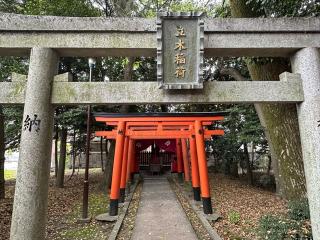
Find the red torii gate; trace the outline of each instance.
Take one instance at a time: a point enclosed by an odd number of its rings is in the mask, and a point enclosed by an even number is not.
[[[210,138],[214,135],[223,135],[224,131],[219,129],[211,130],[207,129],[213,122],[223,120],[225,113],[170,113],[132,114],[98,113],[94,115],[97,122],[104,122],[106,125],[114,127],[112,130],[102,131],[97,131],[95,136],[101,136],[107,138],[116,140],[112,178],[110,197],[110,216],[114,216],[118,214],[118,207],[119,201],[124,203],[126,185],[130,178],[134,170],[135,158],[135,140],[140,139],[176,139],[177,168],[179,177],[182,178],[182,173],[184,172],[185,181],[190,181],[190,175],[187,145],[187,139],[189,139],[191,163],[191,177],[195,201],[200,201],[200,191],[203,204],[203,209],[205,214],[212,214],[212,209],[208,174],[204,138]]]

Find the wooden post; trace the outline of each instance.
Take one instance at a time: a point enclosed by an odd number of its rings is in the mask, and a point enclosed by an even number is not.
[[[182,138],[184,139],[181,139],[182,153],[183,158],[184,172],[184,178],[186,182],[190,182],[190,173],[189,162],[188,155],[187,144],[186,139]]]
[[[121,175],[120,192],[120,201],[122,204],[125,200],[125,191],[126,187],[127,171],[128,153],[129,139],[130,138],[126,136],[125,139],[123,151],[122,160],[122,168]]]
[[[200,177],[201,192],[203,204],[203,210],[205,214],[212,214],[211,198],[210,191],[208,172],[206,155],[205,148],[204,135],[204,131],[202,125],[202,124],[199,120],[195,120],[195,128],[196,144],[197,150],[198,162]]]
[[[126,173],[126,182],[127,184],[130,180],[130,178],[132,167],[133,162],[132,164],[133,156],[132,157],[133,150],[133,139],[129,139],[128,154],[127,172]]]
[[[177,162],[177,166],[178,178],[179,182],[182,182],[183,180],[183,165],[182,160],[181,145],[181,141],[180,139],[176,139],[176,148]]]
[[[196,143],[195,137],[193,134],[192,136],[189,140],[190,144],[190,150],[191,162],[192,180],[192,184],[194,196],[194,200],[196,201],[200,201],[201,200],[200,195],[200,184],[199,173],[198,160],[197,156]]]
[[[111,189],[110,198],[110,208],[109,215],[112,216],[118,215],[119,192],[121,178],[122,164],[122,160],[125,131],[125,125],[126,125],[124,121],[119,121],[117,130],[116,141],[114,160]]]
[[[139,163],[137,163],[136,153],[135,140],[133,140],[132,155],[131,171],[130,172],[131,184],[135,183],[134,182],[134,176],[136,172],[137,164],[139,168]]]

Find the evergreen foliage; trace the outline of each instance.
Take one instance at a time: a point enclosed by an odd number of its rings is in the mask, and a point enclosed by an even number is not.
[[[300,199],[302,200],[297,200],[289,201],[288,206],[288,214],[290,218],[291,219],[299,221],[307,220],[310,219],[310,214],[308,200],[306,199]]]

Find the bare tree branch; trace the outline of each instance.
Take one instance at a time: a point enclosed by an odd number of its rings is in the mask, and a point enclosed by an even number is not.
[[[106,17],[111,17],[113,15],[114,11],[113,7],[112,6],[108,0],[105,0],[105,11]]]
[[[13,139],[9,142],[5,142],[5,150],[8,150],[14,148],[19,144],[20,138],[20,134],[15,138]]]
[[[203,6],[203,7],[207,7],[207,6],[210,2],[212,0],[208,0]]]

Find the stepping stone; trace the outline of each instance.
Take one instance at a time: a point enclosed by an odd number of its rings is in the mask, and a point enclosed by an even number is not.
[[[109,213],[105,213],[103,214],[98,215],[94,218],[98,221],[107,222],[113,222],[117,221],[118,217],[119,216],[110,216]]]
[[[223,217],[218,213],[214,213],[212,214],[206,215],[206,219],[210,222],[210,221],[214,221],[214,222]]]

